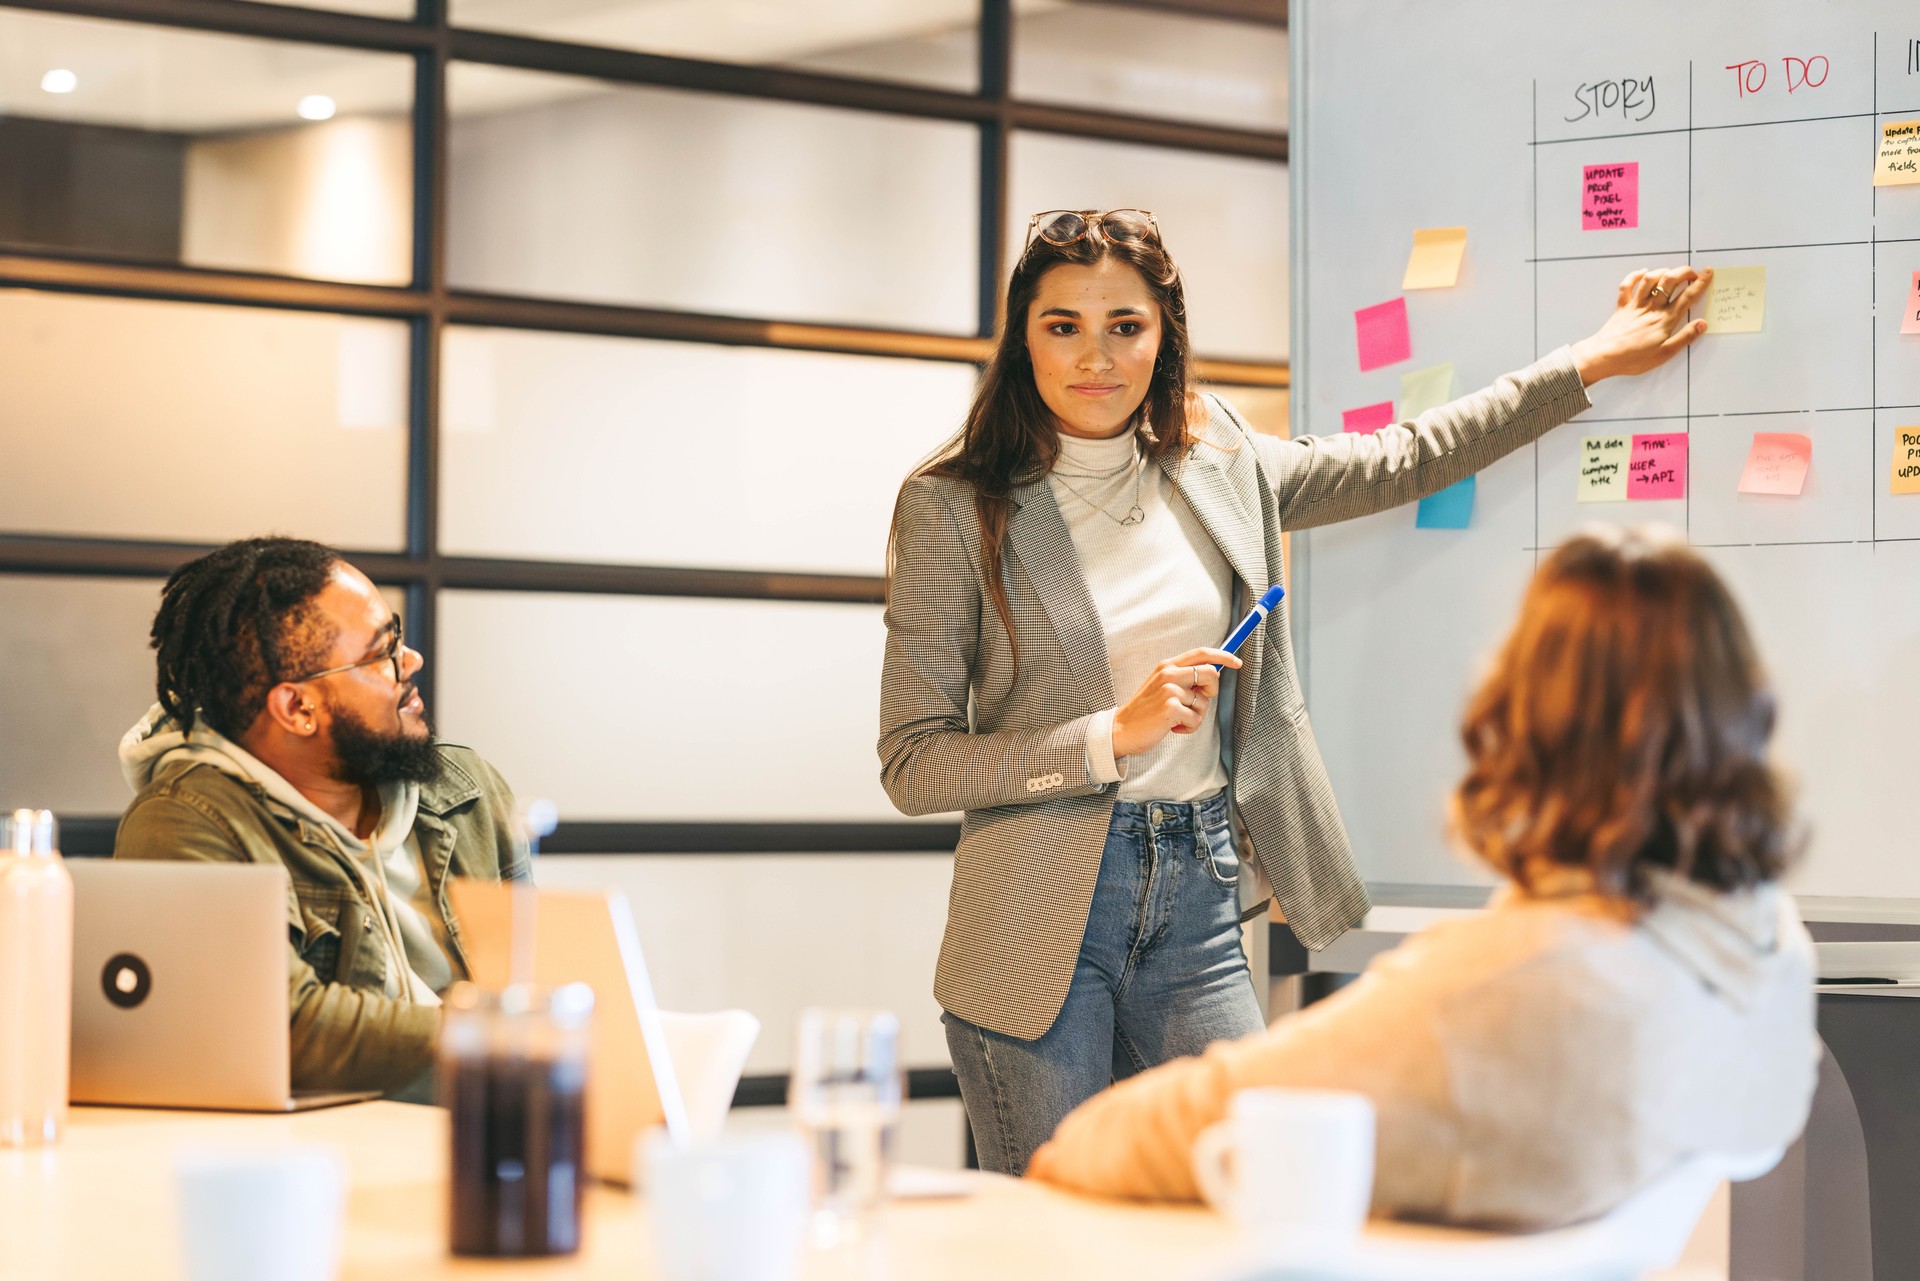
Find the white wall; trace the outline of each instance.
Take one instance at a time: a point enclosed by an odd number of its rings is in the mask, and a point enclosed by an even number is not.
[[[358,116],[261,132],[196,140],[187,147],[182,228],[182,261],[194,265],[372,283],[405,284],[411,277],[412,137],[409,118]]]

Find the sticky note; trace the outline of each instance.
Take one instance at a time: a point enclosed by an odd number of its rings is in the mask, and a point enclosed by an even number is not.
[[[1920,119],[1900,122],[1888,122],[1883,125],[1877,153],[1873,186],[1920,183]]]
[[[1469,527],[1475,488],[1475,477],[1469,476],[1464,480],[1419,500],[1415,528],[1436,529],[1464,529]]]
[[[1738,489],[1743,493],[1783,495],[1800,495],[1811,463],[1812,443],[1807,435],[1795,433],[1755,433]]]
[[[1689,438],[1685,432],[1633,435],[1628,470],[1627,496],[1634,500],[1685,498]]]
[[[1445,288],[1456,285],[1466,245],[1467,227],[1415,229],[1413,247],[1403,277],[1402,290]]]
[[[1342,417],[1342,431],[1370,434],[1395,421],[1392,402],[1388,401],[1344,411]]]
[[[1583,231],[1638,227],[1639,167],[1637,161],[1614,164],[1584,166],[1581,207]]]
[[[1905,302],[1900,333],[1913,334],[1920,333],[1920,271],[1915,271],[1913,275],[1909,294]]]
[[[1425,369],[1407,373],[1402,376],[1401,411],[1404,417],[1411,419],[1431,408],[1441,405],[1452,399],[1453,367],[1450,362]]]
[[[1763,328],[1766,292],[1766,267],[1760,266],[1715,267],[1713,280],[1706,295],[1704,313],[1709,333],[1732,333],[1759,332]]]
[[[1920,426],[1896,428],[1891,459],[1891,492],[1895,494],[1920,493]]]
[[[1580,453],[1580,471],[1576,497],[1578,502],[1605,502],[1624,501],[1628,498],[1627,475],[1631,438],[1624,434],[1582,437]]]
[[[1357,328],[1360,370],[1365,371],[1408,359],[1411,353],[1405,298],[1396,298],[1388,302],[1357,310],[1355,314]]]

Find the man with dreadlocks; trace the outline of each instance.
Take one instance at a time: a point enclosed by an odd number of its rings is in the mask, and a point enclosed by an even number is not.
[[[235,542],[181,568],[167,581],[152,629],[159,701],[119,745],[123,772],[137,793],[118,829],[114,857],[279,863],[290,876],[292,1086],[297,1089],[372,1089],[422,1098],[429,1082],[441,991],[467,972],[457,929],[447,910],[447,877],[524,876],[507,835],[512,798],[502,778],[473,752],[434,740],[416,685],[423,657],[403,644],[400,621],[367,578],[326,546],[277,536]]]

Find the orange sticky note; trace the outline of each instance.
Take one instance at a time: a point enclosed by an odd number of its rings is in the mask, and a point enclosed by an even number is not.
[[[1742,493],[1796,496],[1801,493],[1811,464],[1812,444],[1808,436],[1797,433],[1755,433],[1738,489]]]
[[[1466,245],[1467,227],[1415,229],[1413,247],[1403,277],[1402,290],[1445,288],[1456,285]]]
[[[1920,183],[1920,119],[1884,123],[1878,146],[1873,186]]]
[[[1920,493],[1920,426],[1896,428],[1891,460],[1891,492],[1895,494]]]
[[[1914,271],[1910,291],[1905,303],[1901,328],[1902,334],[1920,334],[1920,271]]]

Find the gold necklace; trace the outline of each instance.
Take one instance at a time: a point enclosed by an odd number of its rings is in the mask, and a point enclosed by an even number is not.
[[[1068,491],[1083,502],[1123,527],[1138,525],[1144,521],[1144,512],[1139,501],[1145,461],[1144,455],[1135,450],[1135,480],[1133,501],[1125,517],[1116,516],[1102,505],[1090,499],[1069,482],[1056,470],[1053,475]]]

